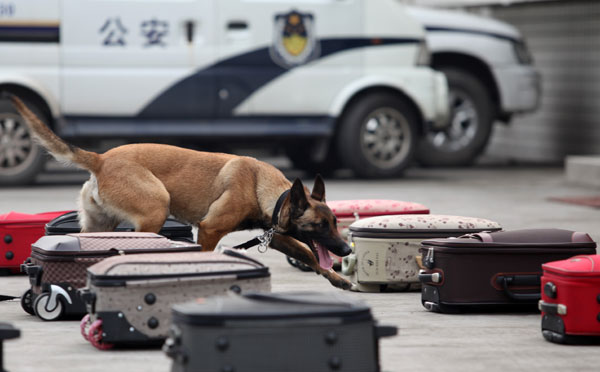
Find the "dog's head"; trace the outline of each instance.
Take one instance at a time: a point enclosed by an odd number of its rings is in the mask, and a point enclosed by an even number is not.
[[[337,219],[325,202],[325,188],[323,180],[318,174],[311,194],[299,179],[295,180],[289,194],[284,201],[281,208],[279,222],[279,227],[283,229],[286,234],[308,245],[322,268],[327,270],[332,267],[333,262],[328,253],[329,250],[336,255],[342,257],[351,253],[351,249],[341,237],[337,229]]]

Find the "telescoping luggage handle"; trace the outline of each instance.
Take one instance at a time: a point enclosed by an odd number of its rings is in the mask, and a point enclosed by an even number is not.
[[[499,275],[496,279],[496,283],[502,286],[502,288],[507,296],[513,300],[518,301],[537,301],[541,299],[541,292],[534,293],[522,294],[513,292],[508,286],[535,286],[540,287],[541,283],[540,276],[535,274],[526,274],[520,275],[514,274],[516,275]]]

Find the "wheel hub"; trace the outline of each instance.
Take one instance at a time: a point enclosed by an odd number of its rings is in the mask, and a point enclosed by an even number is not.
[[[0,174],[10,174],[17,173],[28,167],[34,159],[36,152],[36,148],[30,135],[28,128],[20,116],[10,113],[0,113]]]
[[[403,161],[409,150],[410,142],[410,127],[404,117],[397,109],[391,108],[380,108],[368,115],[362,127],[361,140],[361,148],[364,154],[371,163],[383,169],[392,168],[396,166]]]
[[[461,91],[451,90],[449,93],[449,101],[451,109],[450,122],[447,128],[443,131],[428,133],[427,140],[440,150],[451,152],[458,151],[470,145],[474,139],[479,126],[479,117],[475,107],[475,104],[470,96]]]

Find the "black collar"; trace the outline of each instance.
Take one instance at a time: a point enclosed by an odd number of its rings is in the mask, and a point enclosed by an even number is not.
[[[271,221],[272,223],[272,227],[278,226],[279,220],[278,216],[283,202],[291,190],[289,189],[285,191],[279,196],[279,197],[274,208]]]
[[[275,229],[279,222],[278,216],[283,202],[289,193],[291,189],[288,189],[281,194],[278,199],[274,208],[271,221],[272,223],[271,229],[267,231],[261,236],[252,239],[244,243],[235,246],[232,248],[239,249],[246,249],[257,245],[264,244],[269,245],[271,237]],[[262,243],[265,239],[269,240],[265,243]],[[268,238],[265,237],[268,235]]]

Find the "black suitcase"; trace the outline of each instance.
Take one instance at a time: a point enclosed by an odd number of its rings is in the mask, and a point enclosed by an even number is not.
[[[62,235],[81,232],[81,228],[78,222],[77,211],[72,211],[55,218],[46,224],[45,229],[46,235]],[[159,234],[164,236],[172,240],[194,242],[193,237],[192,226],[179,221],[173,218],[167,218]],[[131,232],[135,230],[133,226],[129,222],[124,222],[119,224],[115,231],[122,232]]]
[[[423,265],[428,269],[419,272],[419,278],[422,283],[422,304],[428,310],[438,312],[455,312],[477,310],[535,310],[541,297],[540,284],[543,263],[559,260],[582,254],[596,254],[596,244],[586,233],[557,229],[528,229],[520,230],[469,234],[459,238],[424,240],[422,244]]]
[[[236,296],[208,298],[174,306],[170,334],[163,348],[167,355],[173,359],[172,371],[206,372],[212,371],[259,372],[322,372],[329,371],[352,372],[380,372],[378,338],[395,335],[397,328],[377,326],[368,306],[354,300],[346,294],[337,292],[321,293],[304,292],[302,293],[272,294],[255,293]]]

